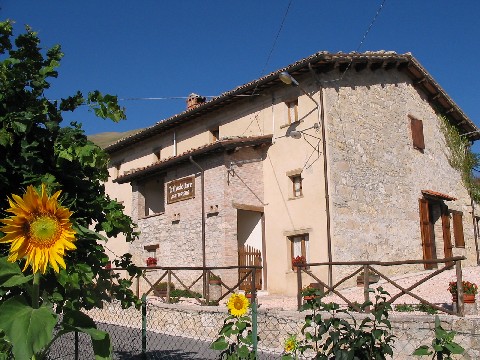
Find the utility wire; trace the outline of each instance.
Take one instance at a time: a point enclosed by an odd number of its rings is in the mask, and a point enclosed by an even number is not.
[[[358,53],[363,45],[368,35],[385,5],[387,0],[383,0],[376,12],[376,13],[373,18],[363,36],[359,44],[355,50],[356,53]],[[324,83],[328,83],[340,81],[343,79],[346,74],[350,69],[353,62],[353,58],[349,63],[347,67],[339,78],[331,80],[323,81],[320,82]]]
[[[260,74],[259,78],[263,76],[265,72],[267,66],[270,61],[272,55],[275,48],[281,32],[290,9],[293,0],[290,0],[288,4],[282,20],[280,26],[273,43],[264,65],[260,73]],[[258,82],[257,84],[254,90],[253,89],[253,93],[254,95],[256,91],[258,86]]]

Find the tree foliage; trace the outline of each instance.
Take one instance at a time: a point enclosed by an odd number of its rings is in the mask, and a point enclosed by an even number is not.
[[[127,306],[139,302],[129,289],[129,281],[122,281],[118,284],[110,281],[110,271],[103,268],[109,261],[101,242],[123,233],[128,242],[138,237],[131,219],[123,213],[123,206],[106,195],[103,183],[108,179],[108,157],[104,151],[87,139],[80,124],[73,122],[69,124],[63,124],[63,112],[73,111],[80,106],[88,106],[98,117],[115,121],[125,119],[125,112],[117,103],[117,97],[94,91],[85,96],[80,92],[57,101],[46,99],[45,91],[50,88],[50,80],[58,76],[57,69],[63,56],[59,45],[46,50],[41,49],[38,35],[29,28],[14,39],[11,21],[0,22],[0,217],[7,217],[4,211],[8,206],[7,196],[23,193],[29,184],[36,186],[46,182],[50,191],[62,190],[61,203],[75,213],[72,217],[77,235],[76,245],[78,250],[66,254],[67,269],[57,274],[49,270],[42,283],[43,300],[54,304],[57,312],[98,307],[112,296],[122,301],[122,305]],[[29,292],[21,285],[3,292],[0,287],[0,302]],[[136,272],[127,253],[117,264],[127,267],[132,275]],[[8,247],[0,244],[0,255],[7,253]]]

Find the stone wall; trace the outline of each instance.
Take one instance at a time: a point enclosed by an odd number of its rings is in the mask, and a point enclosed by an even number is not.
[[[469,195],[461,182],[460,174],[449,165],[447,157],[448,152],[440,126],[440,120],[423,94],[417,91],[405,75],[395,71],[378,70],[374,72],[348,73],[337,88],[326,88],[326,105],[327,141],[328,145],[333,251],[333,261],[374,260],[388,261],[423,258],[419,218],[418,199],[422,197],[421,190],[431,190],[450,195],[458,199],[446,203],[450,209],[462,211],[466,249],[453,248],[454,255],[467,255],[466,265],[473,265],[476,261]],[[413,148],[409,115],[422,120],[426,147],[423,152]],[[443,258],[443,239],[437,237],[436,243],[441,252],[438,257]],[[424,267],[416,266],[409,270],[419,270]]]
[[[241,204],[258,207],[263,204],[262,158],[266,149],[245,148],[228,154],[215,154],[194,160],[204,169],[205,183],[205,220],[206,266],[214,267],[223,266],[236,266],[238,260],[237,227],[237,211],[233,204]],[[133,185],[133,214],[141,234],[139,240],[132,243],[129,248],[137,265],[144,266],[149,253],[143,248],[147,245],[158,245],[156,252],[159,266],[166,267],[185,266],[203,266],[202,251],[201,176],[198,168],[188,161],[158,176],[160,184],[195,174],[195,198],[164,205],[165,212],[145,217],[139,215],[144,214],[141,183]],[[237,270],[221,270],[219,274],[225,283],[232,285],[237,281]],[[190,271],[178,273],[181,278],[193,281],[199,274]]]

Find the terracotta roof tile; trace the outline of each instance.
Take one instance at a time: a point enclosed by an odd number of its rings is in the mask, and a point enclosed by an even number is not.
[[[113,182],[122,183],[126,183],[145,175],[161,171],[179,162],[188,160],[190,156],[197,155],[203,155],[217,151],[223,151],[236,148],[237,147],[245,147],[266,144],[270,144],[272,140],[272,135],[263,135],[265,136],[245,137],[237,137],[225,138],[215,142],[189,150],[181,154],[161,160],[147,166],[133,169],[113,180]]]
[[[428,196],[437,198],[448,201],[452,201],[457,200],[457,198],[438,192],[430,190],[423,190],[421,191],[423,195],[427,195]]]

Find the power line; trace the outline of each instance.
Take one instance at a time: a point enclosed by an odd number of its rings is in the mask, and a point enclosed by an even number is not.
[[[360,49],[363,45],[369,33],[373,27],[373,26],[384,7],[387,0],[383,0],[376,12],[373,18],[363,36],[359,44],[355,50],[356,53],[358,53]],[[353,58],[349,63],[347,67],[344,71],[339,78],[331,80],[325,81],[320,81],[323,83],[329,83],[339,81],[341,81],[344,77],[351,67],[353,63]]]
[[[277,43],[278,40],[288,14],[293,0],[290,0],[288,4],[283,17],[280,25],[279,30],[278,30],[271,48],[266,60],[266,61],[260,73],[260,74],[259,78],[263,76],[267,66],[270,60]],[[257,82],[255,89],[254,88],[253,93],[254,95],[256,91],[259,84]]]

